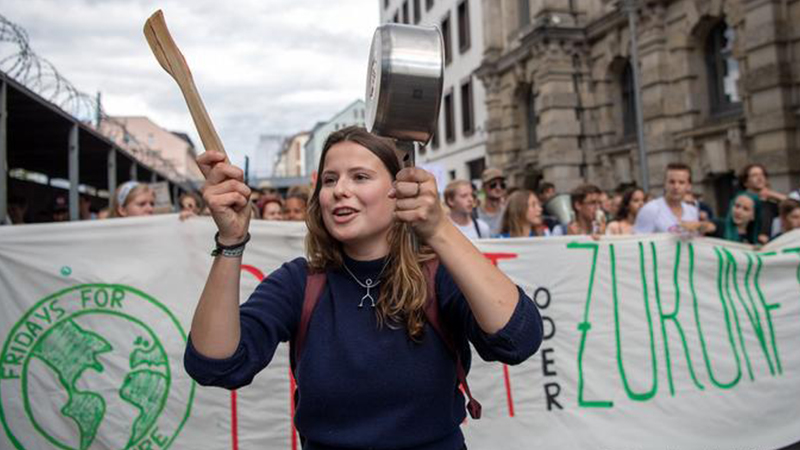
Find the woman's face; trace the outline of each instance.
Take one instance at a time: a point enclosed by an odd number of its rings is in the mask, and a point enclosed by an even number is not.
[[[796,208],[787,215],[783,221],[783,231],[786,232],[796,229],[800,229],[800,208]]]
[[[282,212],[282,207],[277,201],[271,201],[265,204],[262,212],[262,216],[264,220],[282,220],[283,217]]]
[[[195,213],[200,212],[196,200],[192,197],[184,197],[181,202],[181,211],[191,211]]]
[[[633,194],[629,203],[629,210],[631,214],[636,215],[641,207],[645,204],[645,196],[643,192],[636,190]]]
[[[283,212],[283,216],[285,220],[290,221],[304,221],[306,212],[306,205],[304,201],[299,198],[293,197],[286,200],[285,205]]]
[[[735,199],[732,215],[734,224],[738,226],[743,226],[749,224],[754,218],[754,201],[750,198],[744,195],[740,195]]]
[[[528,199],[528,206],[526,216],[527,221],[531,224],[535,226],[541,225],[542,221],[542,208],[540,203],[538,199],[535,195],[530,195]]]
[[[144,191],[136,194],[133,197],[124,207],[119,209],[120,216],[125,217],[146,216],[153,215],[154,211],[155,194],[151,191]]]
[[[388,253],[389,246],[387,237],[392,224],[395,201],[387,196],[392,188],[392,176],[379,158],[368,149],[354,142],[345,141],[333,145],[326,154],[323,169],[320,178],[321,185],[319,200],[323,222],[329,233],[342,244],[349,255],[370,255],[376,257],[381,257]]]
[[[758,166],[755,166],[750,168],[747,179],[747,188],[754,191],[759,191],[766,187],[767,179],[765,174],[762,168]]]

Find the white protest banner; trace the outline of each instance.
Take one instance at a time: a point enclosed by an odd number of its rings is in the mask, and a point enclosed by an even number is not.
[[[519,367],[484,363],[475,355],[469,380],[484,409],[484,418],[463,424],[469,449],[599,448],[618,449],[777,449],[800,440],[800,232],[795,231],[757,252],[743,246],[707,239],[682,240],[670,235],[608,239],[567,238],[487,240],[478,242],[479,249],[533,297],[544,317],[545,340],[539,352]],[[0,319],[0,449],[292,449],[300,446],[292,430],[287,346],[282,345],[271,364],[247,387],[235,392],[197,386],[183,371],[182,356],[192,314],[209,269],[214,225],[207,217],[183,222],[172,216],[0,228],[0,286],[3,298]],[[259,281],[283,262],[303,254],[303,224],[258,221],[251,224],[252,241],[245,252],[241,291],[243,302]]]

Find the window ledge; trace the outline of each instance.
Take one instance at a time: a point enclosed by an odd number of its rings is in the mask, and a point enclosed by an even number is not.
[[[675,134],[676,139],[696,138],[723,133],[730,128],[735,127],[742,126],[742,122],[744,118],[741,111],[737,113],[730,113],[723,115],[716,115],[709,117],[705,122],[698,126],[686,131]]]

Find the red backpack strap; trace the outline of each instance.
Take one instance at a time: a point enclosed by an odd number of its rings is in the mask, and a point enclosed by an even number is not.
[[[456,361],[457,378],[469,400],[466,408],[473,419],[477,419],[481,418],[482,406],[472,395],[466,377],[466,372],[462,363],[460,354],[451,335],[443,326],[439,318],[439,307],[436,295],[435,277],[439,266],[439,259],[433,259],[424,263],[423,270],[426,280],[427,294],[427,298],[424,309],[425,316],[429,324],[439,336],[453,355]]]
[[[290,355],[292,370],[293,372],[296,363],[303,350],[311,316],[316,306],[324,288],[326,281],[326,276],[325,272],[313,273],[308,272],[306,280],[305,291],[300,321],[293,341],[290,345]]]

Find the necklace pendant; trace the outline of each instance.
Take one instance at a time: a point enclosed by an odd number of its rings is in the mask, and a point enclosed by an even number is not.
[[[345,270],[353,279],[360,287],[366,289],[366,293],[361,299],[358,308],[362,308],[364,305],[364,301],[369,298],[371,307],[375,309],[376,303],[374,298],[371,294],[370,291],[372,287],[375,287],[381,283],[380,277],[385,269],[387,265],[389,260],[387,259],[377,277],[377,281],[375,281],[371,278],[368,278],[362,283],[345,264],[343,266]]]
[[[372,308],[376,307],[375,306],[375,301],[369,291],[371,287],[367,287],[367,293],[362,297],[358,307],[361,308],[363,307],[365,299],[369,298],[371,305]]]
[[[362,308],[364,304],[364,300],[368,298],[369,298],[371,305],[371,307],[375,308],[375,301],[373,297],[368,293],[362,297],[361,301],[358,306],[360,308]]]

